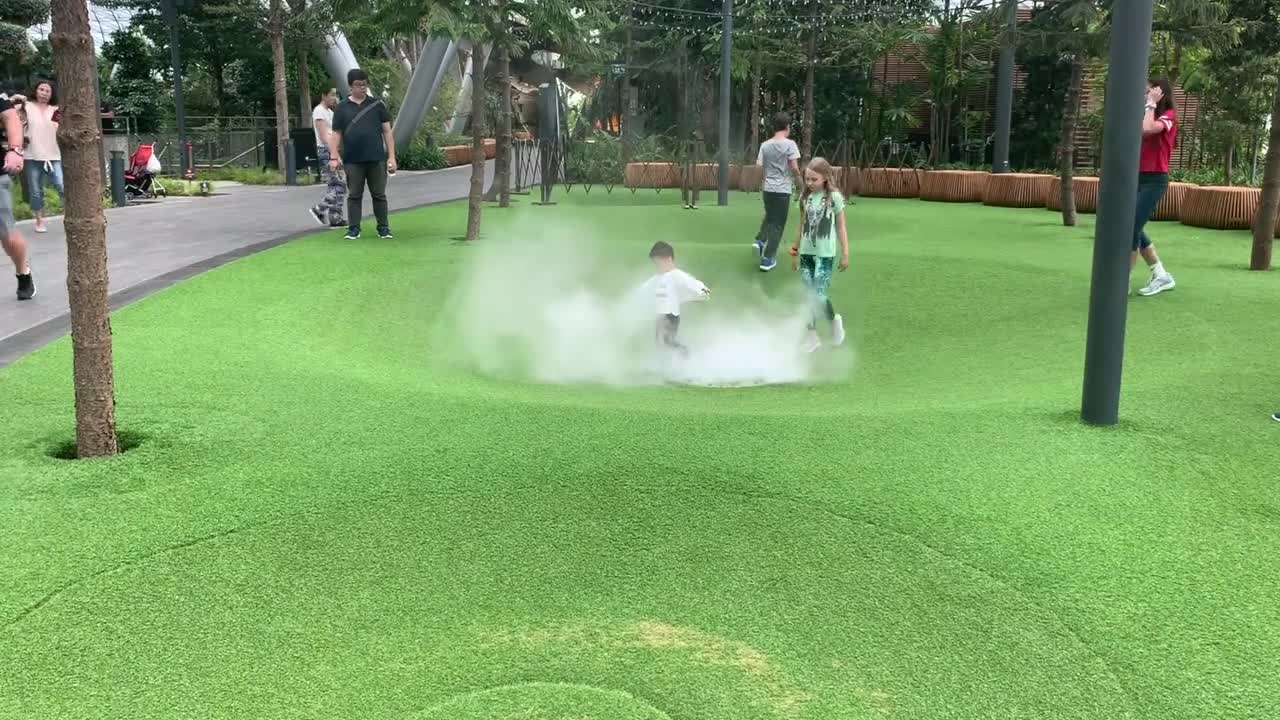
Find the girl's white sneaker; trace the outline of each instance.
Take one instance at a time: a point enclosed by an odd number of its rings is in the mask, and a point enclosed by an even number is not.
[[[846,339],[846,335],[843,323],[843,319],[840,314],[836,314],[833,319],[833,331],[832,344],[836,346],[841,346]]]

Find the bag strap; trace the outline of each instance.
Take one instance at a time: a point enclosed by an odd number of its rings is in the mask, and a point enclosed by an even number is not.
[[[376,106],[381,105],[382,101],[375,98],[367,105],[361,109],[347,126],[347,130],[348,132],[370,111]]]

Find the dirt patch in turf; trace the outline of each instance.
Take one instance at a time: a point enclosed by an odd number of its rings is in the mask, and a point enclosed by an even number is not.
[[[704,666],[730,669],[740,673],[764,693],[770,706],[779,716],[789,718],[798,716],[804,705],[813,698],[809,693],[795,686],[763,651],[746,644],[693,628],[659,621],[647,620],[612,626],[570,626],[497,632],[489,636],[492,641],[500,643],[538,646],[565,645],[575,648],[598,648],[614,652],[630,650],[678,653]]]

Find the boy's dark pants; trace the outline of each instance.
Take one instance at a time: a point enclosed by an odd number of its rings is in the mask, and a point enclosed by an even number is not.
[[[763,256],[769,258],[775,257],[783,235],[787,221],[791,199],[791,194],[764,191],[763,198],[765,212],[758,238],[763,247]]]
[[[677,338],[680,321],[679,315],[664,314],[657,317],[656,335],[658,343],[663,346],[677,350],[681,352],[687,352],[687,348],[679,342]]]

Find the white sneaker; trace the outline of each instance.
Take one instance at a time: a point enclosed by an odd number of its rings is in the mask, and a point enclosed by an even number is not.
[[[801,345],[801,350],[806,353],[811,353],[815,352],[821,348],[822,344],[816,330],[810,330],[807,334]]]
[[[835,346],[842,346],[846,338],[846,334],[843,324],[843,319],[840,314],[836,314],[833,319],[833,331],[832,344]]]
[[[1166,273],[1160,276],[1153,277],[1146,287],[1139,290],[1139,294],[1145,297],[1153,296],[1165,291],[1174,289],[1177,286],[1172,274]]]

